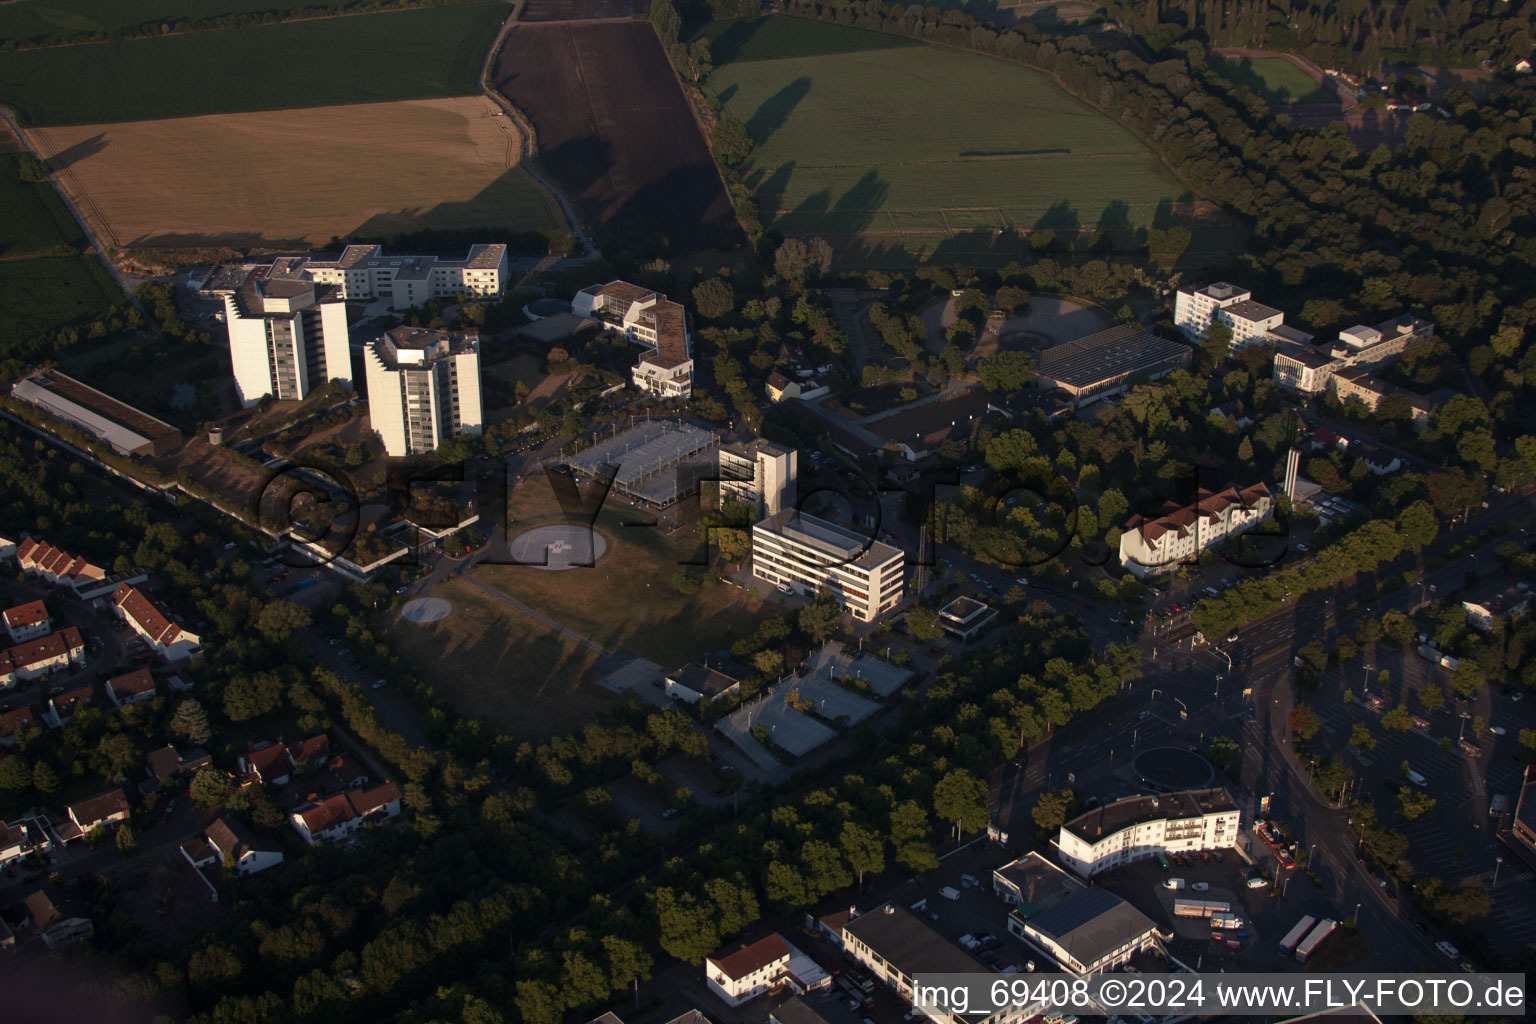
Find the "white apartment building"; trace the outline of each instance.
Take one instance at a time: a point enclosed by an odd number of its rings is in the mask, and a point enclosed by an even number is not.
[[[421,255],[385,255],[380,245],[348,245],[336,260],[292,260],[282,271],[295,276],[306,275],[317,284],[336,286],[342,298],[350,300],[389,299],[391,308],[406,309],[422,306],[431,298],[452,298],[458,296],[495,297],[503,294],[509,270],[506,244],[473,244],[464,260],[453,260]]]
[[[1201,552],[1236,534],[1250,530],[1273,513],[1273,498],[1266,484],[1259,483],[1240,490],[1232,486],[1216,493],[1201,487],[1194,504],[1180,508],[1169,501],[1157,517],[1133,516],[1126,522],[1119,544],[1120,564],[1139,578],[1174,569],[1180,564],[1198,557]]]
[[[188,658],[200,650],[201,637],[183,627],[146,594],[127,583],[123,583],[114,589],[110,599],[118,616],[169,661]]]
[[[1161,854],[1229,848],[1236,844],[1241,815],[1232,799],[1222,788],[1128,797],[1096,808],[1061,826],[1057,840],[1058,854],[1064,864],[1086,879],[1098,873]]]
[[[1336,363],[1310,345],[1282,345],[1276,351],[1272,372],[1272,379],[1282,387],[1303,396],[1313,396],[1326,391],[1333,376]]]
[[[231,356],[237,390],[242,404],[248,407],[268,395],[285,400],[301,400],[333,379],[350,386],[353,378],[346,305],[332,288],[317,288],[312,281],[289,279],[257,280],[224,297]]]
[[[718,458],[720,501],[735,500],[751,504],[759,516],[775,514],[794,505],[796,500],[797,450],[789,449],[762,439],[755,439],[749,442],[724,444],[719,450]]]
[[[1194,289],[1179,289],[1176,294],[1174,322],[1176,327],[1192,341],[1200,342],[1211,325],[1222,322],[1216,318],[1216,313],[1223,308],[1251,300],[1251,292],[1226,282],[1217,282],[1202,288]]]
[[[729,1005],[735,1007],[765,994],[780,984],[789,967],[792,951],[779,934],[774,933],[753,943],[741,945],[726,953],[719,953],[705,959],[706,982],[711,991]]]
[[[380,436],[389,457],[416,455],[433,451],[450,439],[461,434],[480,436],[484,425],[480,384],[478,336],[414,327],[396,327],[365,349],[365,370],[371,426]]]
[[[1335,371],[1348,368],[1376,369],[1396,359],[1411,341],[1427,337],[1434,333],[1434,323],[1409,315],[1404,315],[1373,326],[1357,325],[1340,332],[1339,338],[1329,354],[1336,364]]]
[[[870,623],[895,608],[901,598],[904,580],[904,552],[790,507],[768,517],[753,526],[753,575],[797,594],[812,594],[822,587],[829,588],[841,606],[856,619]]]
[[[632,371],[632,381],[640,389],[664,398],[688,398],[691,394],[692,369],[691,340],[684,308],[660,294],[623,281],[614,281],[603,285],[593,285],[578,292],[572,301],[572,313],[600,322],[608,329],[622,333],[631,341],[647,348]]]
[[[1273,343],[1272,332],[1284,324],[1284,312],[1251,300],[1226,305],[1215,312],[1215,319],[1232,330],[1232,338],[1228,351],[1229,355],[1256,344]]]

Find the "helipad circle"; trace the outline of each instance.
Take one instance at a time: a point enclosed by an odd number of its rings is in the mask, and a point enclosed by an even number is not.
[[[515,564],[556,571],[593,565],[606,551],[606,541],[596,530],[585,526],[563,524],[538,527],[527,531],[514,538],[510,544],[511,554]]]
[[[438,621],[446,617],[451,611],[452,606],[447,600],[433,597],[412,599],[401,607],[401,616],[408,621],[419,624],[425,624]]]
[[[1173,747],[1160,747],[1140,752],[1133,761],[1133,768],[1139,778],[1153,787],[1169,791],[1206,788],[1214,777],[1214,770],[1206,760],[1195,752]]]

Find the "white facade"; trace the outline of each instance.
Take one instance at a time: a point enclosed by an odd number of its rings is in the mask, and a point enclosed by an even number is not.
[[[1427,337],[1434,333],[1434,324],[1408,314],[1385,322],[1373,326],[1357,325],[1342,331],[1330,354],[1335,362],[1334,372],[1344,369],[1375,369],[1394,361],[1412,341]]]
[[[1266,485],[1260,483],[1241,490],[1229,488],[1219,492],[1199,490],[1196,504],[1183,507],[1168,507],[1156,518],[1133,516],[1126,524],[1119,544],[1119,561],[1128,571],[1139,577],[1172,570],[1232,536],[1251,529],[1273,513],[1273,500]]]
[[[855,619],[871,623],[897,606],[902,594],[904,579],[904,552],[791,508],[764,519],[753,527],[753,576],[803,595],[813,594],[822,586],[830,589],[840,605]]]
[[[1057,841],[1058,853],[1063,863],[1084,878],[1162,853],[1223,849],[1235,846],[1242,814],[1220,789],[1153,796],[1135,796],[1100,807],[1060,827]]]
[[[722,446],[719,452],[719,482],[721,502],[730,499],[752,504],[759,516],[775,514],[796,504],[797,450],[785,448],[760,439],[744,444],[733,443]]]
[[[292,280],[255,282],[240,292],[225,296],[225,318],[229,333],[231,357],[238,394],[243,405],[250,406],[267,395],[286,400],[301,400],[333,379],[352,387],[351,352],[345,303],[334,292],[317,292],[312,282]]]
[[[640,389],[663,398],[686,398],[691,395],[692,375],[691,340],[684,308],[660,294],[623,281],[614,281],[607,284],[590,286],[578,292],[572,301],[572,312],[576,315],[598,321],[608,329],[623,333],[630,341],[648,348],[632,370],[632,382]]]
[[[1233,353],[1253,345],[1272,342],[1271,332],[1284,324],[1284,312],[1250,300],[1226,305],[1215,311],[1214,316],[1217,322],[1229,328],[1233,334],[1228,352]]]
[[[734,951],[727,955],[707,958],[705,964],[706,981],[711,991],[729,1005],[735,1007],[763,995],[779,985],[790,967],[791,951],[783,939],[776,933],[757,942]]]
[[[348,245],[337,260],[307,260],[287,269],[288,273],[307,275],[313,282],[337,287],[343,299],[358,300],[388,299],[393,309],[416,308],[435,298],[451,298],[459,296],[494,297],[503,294],[508,271],[507,251],[505,244],[476,244],[463,260],[446,260],[431,256],[409,255],[385,255],[380,245]]]
[[[1327,389],[1332,378],[1335,366],[1330,360],[1309,347],[1286,347],[1277,349],[1272,369],[1272,378],[1279,385],[1301,395],[1310,396],[1321,393]]]
[[[365,366],[371,427],[381,436],[387,455],[397,457],[428,453],[459,434],[479,436],[483,429],[483,411],[480,384],[478,337],[420,328],[397,327],[365,349]]]
[[[1174,323],[1177,328],[1193,341],[1200,341],[1213,323],[1220,323],[1215,316],[1219,309],[1251,300],[1251,292],[1225,282],[1218,282],[1199,289],[1179,289],[1176,294]]]

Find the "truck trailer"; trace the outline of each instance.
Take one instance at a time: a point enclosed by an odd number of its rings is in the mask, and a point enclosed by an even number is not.
[[[1319,922],[1316,926],[1296,948],[1295,957],[1299,963],[1306,963],[1318,947],[1337,927],[1337,922],[1331,919],[1325,919]]]
[[[1317,918],[1312,915],[1305,915],[1284,937],[1279,944],[1279,956],[1286,956],[1291,955],[1298,945],[1317,923]]]

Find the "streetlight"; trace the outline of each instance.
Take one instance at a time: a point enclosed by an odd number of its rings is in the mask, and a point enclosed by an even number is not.
[[[1359,917],[1362,904],[1357,902],[1354,918],[1355,927],[1358,929],[1360,921]]]
[[[1308,862],[1308,867],[1311,868],[1313,861],[1313,857],[1318,844],[1314,843],[1309,847]]]
[[[1491,888],[1495,888],[1497,884],[1499,874],[1504,858],[1501,856],[1496,857],[1496,865]]]

